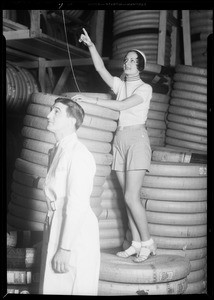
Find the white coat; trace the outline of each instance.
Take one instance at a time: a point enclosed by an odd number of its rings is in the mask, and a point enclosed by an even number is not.
[[[44,189],[46,196],[50,201],[54,201],[56,209],[53,215],[49,231],[45,228],[44,233],[42,256],[40,284],[40,294],[46,294],[75,295],[97,295],[98,289],[100,262],[100,254],[99,231],[98,220],[90,206],[90,197],[93,186],[93,180],[96,169],[95,161],[92,155],[88,150],[78,139],[75,132],[60,141],[57,151],[46,177],[45,185]],[[71,254],[69,263],[71,268],[68,273],[55,273],[51,264],[53,258],[59,246],[65,249],[69,249]]]

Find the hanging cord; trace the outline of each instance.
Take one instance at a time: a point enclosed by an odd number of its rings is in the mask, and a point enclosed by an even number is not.
[[[64,27],[66,42],[68,55],[71,69],[72,71],[73,77],[77,88],[79,92],[81,92],[79,87],[77,83],[76,77],[74,71],[71,58],[69,48],[67,33],[66,27],[64,14],[64,10],[62,10],[63,23]]]
[[[127,81],[126,74],[124,78],[125,86],[125,98],[129,97],[127,95]]]

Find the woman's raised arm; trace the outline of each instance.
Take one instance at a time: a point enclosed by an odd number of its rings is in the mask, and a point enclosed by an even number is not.
[[[113,77],[108,71],[105,66],[103,61],[98,52],[95,46],[91,40],[86,30],[83,27],[83,30],[84,34],[81,34],[79,41],[79,42],[83,42],[84,44],[88,46],[93,62],[96,70],[109,87],[112,88],[113,86]]]

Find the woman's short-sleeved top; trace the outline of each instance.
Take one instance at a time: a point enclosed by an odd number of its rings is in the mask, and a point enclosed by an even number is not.
[[[142,97],[142,103],[128,109],[120,111],[119,122],[118,126],[127,126],[141,124],[145,124],[150,104],[150,101],[152,97],[152,87],[148,84],[144,83],[141,79],[134,81],[125,81],[127,82],[122,81],[119,77],[114,77],[113,88],[112,87],[113,92],[117,95],[116,101],[122,101],[126,98],[129,97],[134,94],[138,95]]]

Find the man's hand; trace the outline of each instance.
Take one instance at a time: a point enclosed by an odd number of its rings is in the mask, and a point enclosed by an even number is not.
[[[55,272],[60,273],[65,273],[69,272],[70,268],[69,266],[70,252],[69,250],[66,250],[59,248],[54,256],[53,260],[52,261],[52,267]]]

